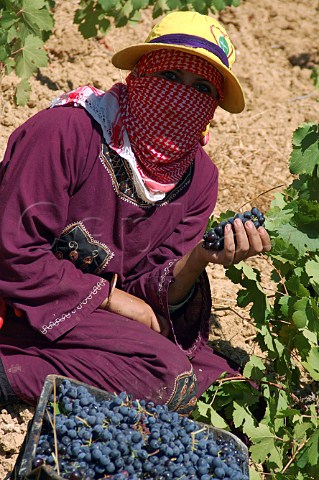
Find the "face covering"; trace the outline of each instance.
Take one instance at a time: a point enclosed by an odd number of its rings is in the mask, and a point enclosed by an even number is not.
[[[223,98],[222,86],[223,78],[219,71],[212,65],[201,57],[175,50],[162,49],[151,52],[143,56],[126,80],[127,86],[126,94],[120,97],[120,108],[123,123],[128,133],[132,148],[137,160],[139,171],[146,186],[152,191],[169,192],[183,176],[192,162],[203,132],[213,117],[219,101]],[[219,99],[214,98],[191,87],[165,79],[146,75],[169,70],[180,70],[189,71],[211,82],[215,87],[219,95]]]

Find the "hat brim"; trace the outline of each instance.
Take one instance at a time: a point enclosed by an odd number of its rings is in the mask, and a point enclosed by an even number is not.
[[[160,49],[172,49],[186,52],[203,58],[207,61],[215,66],[221,73],[224,79],[224,100],[218,105],[230,113],[240,113],[245,108],[245,101],[243,92],[237,77],[222,63],[220,59],[213,54],[202,48],[195,48],[186,46],[165,44],[152,42],[153,43],[145,43],[129,46],[115,53],[112,58],[112,62],[115,67],[125,70],[132,70],[140,58],[147,53]]]

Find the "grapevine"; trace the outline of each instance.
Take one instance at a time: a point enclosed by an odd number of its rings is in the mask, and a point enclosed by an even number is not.
[[[319,476],[319,398],[318,393],[319,371],[319,172],[319,123],[302,124],[293,134],[290,170],[295,177],[290,186],[275,196],[270,209],[266,212],[267,228],[271,238],[272,248],[265,256],[265,261],[270,262],[273,268],[271,278],[275,286],[270,300],[261,283],[261,271],[242,262],[227,269],[226,274],[233,283],[241,285],[237,297],[237,305],[244,308],[250,305],[250,317],[256,328],[256,341],[263,353],[263,358],[253,355],[244,367],[242,376],[234,379],[221,378],[206,391],[198,403],[195,419],[221,425],[249,438],[251,459],[250,480],[317,480]]]
[[[52,32],[54,23],[50,7],[54,4],[48,0],[2,0],[0,3],[0,70],[5,70],[6,75],[13,71],[21,79],[17,86],[15,99],[17,104],[24,105],[29,97],[31,86],[29,80],[32,75],[37,72],[38,68],[45,67],[48,62],[48,57],[46,52],[43,47],[46,40]]]

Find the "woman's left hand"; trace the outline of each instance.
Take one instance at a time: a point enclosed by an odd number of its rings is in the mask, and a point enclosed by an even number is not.
[[[223,250],[219,251],[206,250],[207,260],[209,262],[226,266],[226,267],[239,262],[248,258],[264,252],[270,251],[271,247],[270,237],[264,227],[260,227],[256,229],[252,221],[247,221],[244,225],[240,219],[236,219],[234,222],[234,228],[236,236],[236,246],[235,243],[235,239],[231,224],[226,225],[224,231],[224,246]]]

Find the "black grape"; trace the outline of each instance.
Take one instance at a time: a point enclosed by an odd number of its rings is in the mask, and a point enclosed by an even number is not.
[[[51,397],[47,407],[48,414],[53,415],[53,405],[58,406],[59,413],[55,415],[55,436],[52,429],[52,423],[45,416],[33,463],[33,468],[47,464],[56,469],[58,460],[60,477],[71,480],[97,480],[102,479],[125,480],[138,480],[142,479],[165,480],[184,478],[190,480],[207,480],[212,478],[248,480],[248,459],[235,441],[216,437],[216,433],[184,416],[168,410],[167,405],[158,405],[145,400],[135,400],[124,392],[99,402],[83,385],[73,386],[67,378],[58,385],[56,398]],[[56,461],[55,448],[58,452]]]
[[[206,231],[203,236],[203,248],[209,250],[213,250],[218,251],[223,250],[224,246],[224,229],[227,224],[232,224],[233,232],[235,233],[233,226],[235,219],[239,218],[243,224],[248,220],[252,221],[255,227],[257,228],[265,224],[265,216],[257,207],[253,207],[250,211],[246,211],[242,214],[243,213],[238,213],[234,216],[222,221],[216,226]],[[236,243],[236,235],[235,238],[235,245]]]

